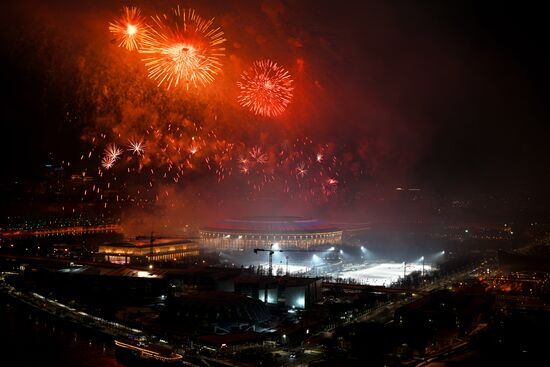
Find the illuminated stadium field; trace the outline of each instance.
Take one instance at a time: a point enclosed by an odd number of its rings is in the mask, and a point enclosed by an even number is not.
[[[334,277],[345,278],[343,279],[351,278],[361,284],[365,284],[381,286],[388,286],[392,283],[396,282],[399,278],[403,276],[404,271],[403,267],[403,263],[379,263],[377,264],[371,264],[371,265],[330,274]],[[422,271],[422,264],[406,264],[406,268],[405,272],[407,275],[416,271]],[[432,270],[431,265],[424,265],[424,271],[426,272]]]

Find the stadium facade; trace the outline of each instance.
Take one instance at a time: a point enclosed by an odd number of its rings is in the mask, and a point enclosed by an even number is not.
[[[177,261],[186,258],[199,256],[199,244],[194,241],[177,238],[157,238],[153,239],[145,237],[139,236],[134,239],[119,243],[104,244],[100,245],[95,257],[99,261],[104,261],[117,264],[134,264],[156,262],[160,262]]]
[[[338,245],[342,243],[342,231],[318,219],[314,219],[298,217],[247,217],[235,219],[225,219],[200,230],[200,243],[206,250],[244,250],[256,248],[268,248],[276,242],[280,248],[287,248],[310,249],[317,246],[328,245]]]

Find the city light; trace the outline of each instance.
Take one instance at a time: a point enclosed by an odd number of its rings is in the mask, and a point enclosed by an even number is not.
[[[429,2],[416,7],[406,2],[385,2],[380,6],[362,2],[270,1],[140,2],[136,4],[31,0],[4,6],[3,58],[5,71],[2,116],[3,177],[0,183],[0,325],[0,338],[8,342],[3,365],[15,354],[19,365],[59,365],[58,356],[77,367],[81,358],[91,366],[163,364],[228,366],[401,365],[437,364],[504,365],[518,360],[532,366],[546,357],[544,334],[550,327],[550,207],[547,202],[550,159],[546,142],[550,129],[544,84],[548,64],[540,56],[546,42],[544,5],[493,6]],[[47,353],[31,353],[38,339]]]

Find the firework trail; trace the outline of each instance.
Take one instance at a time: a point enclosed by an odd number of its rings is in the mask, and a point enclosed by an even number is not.
[[[208,20],[202,19],[193,9],[185,9],[178,6],[170,16],[165,14],[152,17],[153,21],[149,37],[144,41],[143,48],[139,51],[149,56],[144,59],[149,72],[149,77],[156,81],[159,86],[165,84],[167,88],[176,87],[180,84],[185,84],[185,88],[209,85],[214,80],[214,76],[221,70],[222,66],[220,59],[224,55],[225,49],[222,45],[226,40],[222,29],[213,27],[213,19]]]
[[[109,24],[109,30],[115,37],[115,41],[119,47],[123,47],[131,51],[139,50],[144,40],[148,38],[148,28],[144,21],[143,17],[141,15],[141,11],[136,7],[128,7],[124,6],[124,14],[118,19],[110,23]]]
[[[270,60],[262,60],[254,62],[250,70],[242,72],[241,79],[237,84],[239,89],[239,94],[237,98],[242,107],[247,108],[257,115],[272,117],[280,115],[284,112],[287,106],[291,101],[293,94],[292,80],[290,74],[286,70]]]
[[[81,69],[88,88],[82,93],[88,93],[101,109],[96,112],[98,121],[96,128],[86,134],[90,150],[82,154],[83,174],[98,179],[87,181],[83,189],[86,199],[99,199],[109,208],[120,202],[141,206],[154,203],[180,188],[191,188],[199,193],[233,190],[244,197],[254,198],[259,192],[273,194],[309,202],[325,202],[341,196],[348,186],[352,171],[363,173],[364,165],[354,147],[339,146],[329,141],[320,142],[296,134],[282,137],[281,132],[241,131],[241,127],[228,129],[216,108],[203,110],[200,103],[195,104],[193,93],[184,94],[184,104],[180,93],[167,93],[147,82],[149,77],[165,88],[187,88],[205,86],[213,81],[222,66],[220,60],[224,52],[223,32],[214,26],[213,20],[204,20],[192,10],[177,7],[171,13],[150,17],[146,26],[136,8],[125,8],[125,15],[116,23],[111,23],[111,32],[127,39],[117,38],[120,46],[138,51],[149,72],[122,77],[115,59],[98,74],[96,69]],[[233,86],[238,86],[238,101],[243,108],[261,116],[274,117],[283,114],[293,98],[293,81],[288,71],[268,59],[254,62]],[[127,27],[136,16],[143,27],[135,33]],[[131,37],[137,34],[146,36],[140,41]],[[111,108],[115,96],[120,102]],[[119,24],[119,34],[113,28]]]
[[[249,145],[232,137],[221,138],[218,132],[203,130],[201,125],[192,123],[184,129],[171,124],[160,126],[149,126],[142,138],[125,139],[124,136],[135,136],[135,131],[118,131],[114,137],[102,133],[98,139],[93,139],[93,147],[88,154],[83,154],[81,160],[94,160],[94,152],[101,152],[99,172],[100,179],[92,183],[93,187],[84,187],[88,196],[95,195],[103,201],[113,201],[108,192],[112,191],[114,185],[128,194],[121,201],[139,205],[158,201],[158,188],[170,185],[186,185],[197,177],[212,177],[216,183],[235,188],[244,195],[252,197],[256,193],[262,192],[283,193],[290,198],[303,200],[307,202],[327,202],[345,187],[348,168],[341,158],[350,152],[340,150],[331,143],[319,144],[308,138],[297,138],[293,141],[266,141],[260,144]],[[123,150],[118,147],[125,141],[127,148]],[[324,155],[320,163],[316,156],[320,154]]]

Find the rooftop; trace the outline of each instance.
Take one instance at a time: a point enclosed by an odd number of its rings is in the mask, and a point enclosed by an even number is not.
[[[224,219],[203,228],[203,230],[214,231],[228,231],[253,233],[258,232],[283,233],[325,232],[338,231],[335,227],[319,219],[287,216],[281,217],[248,217]]]
[[[116,247],[149,247],[152,245],[153,247],[171,245],[176,245],[190,243],[195,242],[189,239],[173,237],[153,237],[153,241],[151,243],[151,237],[142,236],[138,236],[134,239],[129,239],[124,242],[116,243],[104,244],[106,245]]]

